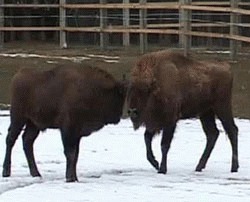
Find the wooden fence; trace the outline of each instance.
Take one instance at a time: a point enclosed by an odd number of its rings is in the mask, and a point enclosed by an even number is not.
[[[179,35],[179,44],[184,50],[184,54],[187,55],[191,48],[192,38],[196,37],[200,37],[225,39],[229,41],[230,58],[235,59],[237,55],[237,50],[239,49],[241,42],[250,43],[250,36],[243,36],[239,31],[242,26],[250,29],[250,22],[242,22],[241,20],[243,16],[249,16],[250,20],[250,3],[237,0],[230,0],[227,2],[192,2],[192,0],[179,0],[179,2],[156,3],[148,3],[147,0],[141,0],[137,3],[130,3],[130,0],[125,0],[121,3],[107,3],[107,0],[100,0],[98,4],[85,3],[79,4],[72,4],[66,3],[66,0],[60,0],[59,4],[5,4],[4,0],[0,0],[0,47],[3,47],[4,43],[4,33],[8,32],[29,31],[55,31],[59,33],[59,37],[60,47],[63,48],[67,47],[67,33],[82,32],[95,33],[99,33],[99,44],[102,49],[105,49],[108,45],[108,35],[112,33],[121,33],[123,36],[123,46],[130,46],[130,35],[134,33],[139,35],[140,52],[143,53],[147,50],[148,42],[147,38],[149,34]],[[59,19],[58,26],[6,26],[4,22],[4,9],[13,9],[48,8],[59,9]],[[99,26],[79,27],[67,26],[67,10],[76,10],[87,9],[99,9]],[[151,10],[175,11],[178,15],[178,22],[174,23],[164,23],[160,24],[148,23],[147,16],[147,12]],[[215,23],[211,22],[194,22],[192,12],[208,12],[224,14],[230,16],[230,20],[226,22]],[[107,11],[110,9],[115,9],[122,10],[123,20],[122,25],[111,25],[107,23],[108,16]],[[196,28],[205,28],[225,27],[226,32],[221,33],[217,32],[201,31],[193,30]],[[138,10],[139,14],[138,24],[130,24],[130,11]]]

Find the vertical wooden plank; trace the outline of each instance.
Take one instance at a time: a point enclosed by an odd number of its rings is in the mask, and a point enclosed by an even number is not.
[[[10,41],[14,41],[18,32],[12,31],[9,32],[10,37]],[[4,19],[8,22],[8,23],[10,27],[14,27],[14,19],[13,18],[11,19],[8,18],[10,17]],[[11,9],[9,9],[9,16],[14,16],[14,12],[15,13],[13,8]]]
[[[184,23],[183,32],[184,30],[183,42],[184,48],[183,46],[184,50],[184,56],[187,56],[190,51],[191,47],[191,36],[187,33],[191,31],[191,25],[192,15],[190,10],[184,10],[183,12],[184,20],[183,18]],[[193,0],[184,0],[184,4],[186,5],[190,5],[192,1]]]
[[[107,28],[107,9],[100,9],[100,26],[101,30],[100,35],[100,46],[102,50],[105,50],[107,48],[108,42],[108,33],[102,32],[102,28],[103,29]],[[100,0],[100,4],[106,4],[107,2],[107,0]]]
[[[179,10],[179,47],[184,47],[184,11],[181,7]],[[183,5],[185,4],[185,0],[179,0],[179,5]]]
[[[244,41],[237,41],[237,50],[240,50],[242,48],[243,42]],[[238,16],[237,14],[237,23],[245,23],[241,21],[243,20],[242,19],[243,15],[239,14]],[[242,35],[242,32],[240,27],[238,27],[237,30],[237,34]],[[238,0],[238,8],[239,6],[242,1],[243,0]],[[243,8],[246,9],[246,8],[247,7]]]
[[[206,39],[205,47],[206,46],[209,48],[213,47],[212,46],[213,41],[211,37],[207,38]],[[213,20],[213,16],[206,14],[205,19],[205,21],[210,22],[214,21]],[[213,33],[213,28],[211,27],[207,27],[207,30],[206,31],[211,33],[212,31]]]
[[[123,24],[124,28],[129,28],[130,22],[130,13],[129,9],[123,9]],[[125,32],[124,34],[123,32],[123,46],[128,47],[130,44],[130,36],[129,32]],[[124,5],[125,3],[129,3],[131,1],[129,0],[123,0]]]
[[[67,48],[66,33],[67,32],[63,29],[66,27],[66,9],[64,7],[65,2],[66,4],[66,0],[60,0],[60,8],[59,10],[60,20],[59,24],[60,28],[60,48]]]
[[[2,8],[0,8],[0,27],[4,27],[4,9]],[[3,48],[4,44],[4,32],[2,31],[0,31],[0,48]],[[3,5],[4,4],[4,0],[0,0],[0,5]]]
[[[20,12],[23,17],[23,18],[20,19],[21,25],[25,27],[31,27],[32,25],[32,18],[28,17],[32,15],[32,11],[29,9],[20,9]],[[25,30],[18,33],[19,35],[20,33],[21,39],[21,40],[28,41],[32,40],[31,39],[31,31],[27,30]]]
[[[146,52],[147,48],[147,34],[144,33],[140,33],[140,53],[142,54]],[[147,13],[146,9],[140,9],[140,29],[146,29],[147,25]],[[147,0],[140,0],[139,3],[142,4],[146,4],[147,2]]]
[[[42,41],[46,41],[46,35],[44,31],[41,31],[40,34],[39,38],[40,37]],[[43,16],[40,21],[40,25],[42,26],[46,26],[45,19]]]
[[[238,33],[238,28],[237,24],[238,18],[236,13],[232,12],[230,14],[230,36],[237,35]],[[237,55],[237,49],[238,49],[237,45],[237,41],[232,39],[230,41],[230,58],[233,60],[235,60]],[[238,8],[238,6],[239,0],[230,0],[231,8],[232,9]]]

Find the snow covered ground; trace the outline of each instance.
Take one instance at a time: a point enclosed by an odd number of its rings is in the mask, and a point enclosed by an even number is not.
[[[21,137],[17,141],[13,151],[12,166],[12,176],[8,178],[0,178],[0,202],[100,202],[104,201],[135,202],[169,201],[180,202],[210,202],[220,201],[235,202],[250,201],[250,120],[235,119],[240,130],[239,137],[239,152],[240,168],[238,173],[230,173],[231,161],[231,149],[229,141],[218,122],[221,133],[215,148],[208,162],[206,169],[201,173],[193,172],[205,145],[205,138],[198,120],[187,120],[179,122],[169,155],[168,166],[168,173],[164,176],[157,173],[146,160],[143,136],[144,128],[134,131],[129,120],[123,120],[117,125],[110,125],[86,138],[82,138],[77,170],[79,183],[65,183],[65,160],[59,132],[55,130],[48,130],[40,134],[35,144],[35,155],[42,178],[31,178],[22,148]],[[5,140],[10,117],[0,117],[0,168],[2,172],[2,164],[5,152]],[[160,135],[154,139],[153,146],[157,159],[160,159]]]

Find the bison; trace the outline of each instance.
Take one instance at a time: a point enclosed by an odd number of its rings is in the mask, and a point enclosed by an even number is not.
[[[219,131],[216,126],[216,116],[222,123],[223,127],[228,135],[232,148],[232,161],[231,172],[237,172],[239,166],[238,161],[238,129],[234,121],[232,113],[232,89],[233,77],[228,63],[224,62],[198,61],[192,58],[186,57],[176,52],[164,50],[143,55],[137,62],[131,73],[131,80],[128,89],[127,101],[128,103],[128,114],[133,124],[135,130],[142,126],[146,128],[144,135],[146,147],[147,159],[158,172],[164,174],[167,172],[167,156],[178,120],[195,117],[199,117],[207,140],[205,149],[196,168],[196,171],[202,171],[205,167],[208,159],[213,149],[219,134]],[[161,164],[159,165],[153,154],[151,146],[152,138],[162,130],[161,150],[162,154]]]
[[[104,71],[97,68],[86,66],[78,67],[77,65],[70,67],[61,66],[50,70],[40,71],[26,68],[21,70],[14,76],[11,86],[11,101],[10,118],[11,122],[8,130],[8,134],[6,140],[6,153],[3,165],[3,177],[8,177],[11,173],[11,152],[16,140],[24,127],[23,138],[23,147],[30,171],[30,173],[33,177],[40,176],[34,157],[33,150],[33,144],[40,131],[50,128],[55,128],[60,130],[66,158],[66,182],[72,182],[77,181],[76,166],[78,158],[80,138],[84,136],[89,136],[93,131],[97,131],[107,124],[117,124],[121,118],[126,95],[126,86],[124,82],[115,80],[113,76]]]

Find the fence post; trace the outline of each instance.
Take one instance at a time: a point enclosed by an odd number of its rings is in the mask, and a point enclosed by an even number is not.
[[[64,6],[66,2],[66,0],[60,0],[60,7],[59,11],[60,17],[59,23],[60,29],[60,48],[67,48],[66,33],[66,31],[64,30],[66,26],[66,8],[65,10]]]
[[[230,17],[230,36],[237,35],[238,33],[238,24],[237,26],[238,21],[238,17],[236,13],[235,13],[231,10]],[[237,55],[238,43],[236,40],[232,39],[230,39],[230,58],[233,60],[235,60]],[[239,0],[230,0],[231,9],[232,9],[238,8],[238,6]]]
[[[100,46],[102,50],[105,50],[107,48],[108,42],[108,33],[103,32],[102,30],[106,28],[107,28],[107,9],[102,9],[104,8],[100,9],[100,30],[101,28],[100,37]],[[106,4],[107,2],[107,0],[100,0],[100,4]]]
[[[146,28],[147,26],[147,21],[146,16],[147,18],[147,13],[146,9],[140,9],[140,29],[142,30]],[[140,52],[141,54],[145,53],[145,52],[147,49],[147,34],[143,33],[140,33]],[[147,0],[141,0],[139,1],[141,5],[145,5],[147,2]]]
[[[179,47],[183,47],[184,45],[184,9],[180,8],[179,9]],[[185,1],[186,0],[179,0],[179,5],[184,5]]]
[[[0,27],[4,27],[4,10],[1,6],[0,11]],[[4,31],[0,31],[0,48],[3,48],[4,42]],[[0,5],[3,5],[4,4],[4,0],[0,0]]]
[[[129,9],[123,9],[123,25],[125,28],[129,28],[130,22],[130,13]],[[125,32],[124,34],[123,32],[123,46],[128,47],[130,44],[130,36],[129,32]],[[128,3],[131,1],[129,0],[123,0],[123,3]]]
[[[184,17],[183,22],[184,22],[183,31],[184,32],[183,39],[184,55],[185,56],[187,56],[190,51],[191,47],[191,35],[189,35],[189,33],[191,30],[191,25],[192,15],[190,10],[184,9],[183,14],[183,19]],[[190,5],[192,1],[192,0],[184,0],[184,5]]]

